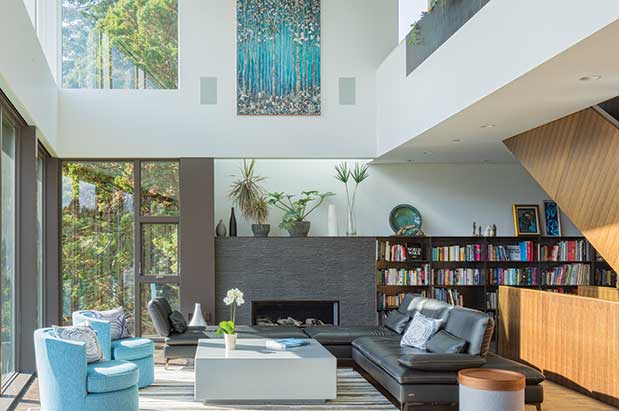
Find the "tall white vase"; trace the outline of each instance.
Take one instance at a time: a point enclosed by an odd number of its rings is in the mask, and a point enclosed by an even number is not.
[[[328,209],[328,236],[335,237],[339,236],[338,228],[337,215],[336,208],[334,204],[329,204]]]
[[[189,326],[194,327],[207,327],[207,324],[204,318],[202,312],[201,305],[200,303],[196,303],[194,309],[194,310],[191,321],[190,320]]]

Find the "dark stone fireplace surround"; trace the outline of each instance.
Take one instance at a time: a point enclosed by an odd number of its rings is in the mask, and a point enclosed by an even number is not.
[[[301,327],[309,325],[305,320],[319,320],[325,325],[330,325],[335,326],[339,325],[339,301],[316,301],[296,300],[292,301],[274,300],[268,301],[251,301],[252,320],[251,325],[259,325],[259,319],[267,319],[275,325],[279,319],[292,318],[302,323]]]
[[[246,303],[237,309],[237,325],[252,325],[252,301],[339,301],[339,325],[345,326],[362,325],[375,325],[377,321],[376,308],[375,264],[376,252],[375,238],[367,237],[312,237],[304,238],[270,237],[266,238],[239,237],[216,239],[216,291],[216,321],[228,319],[230,309],[221,301],[229,288],[238,288],[244,292]]]

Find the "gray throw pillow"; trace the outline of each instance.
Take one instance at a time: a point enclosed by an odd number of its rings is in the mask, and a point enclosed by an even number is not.
[[[101,345],[95,330],[88,325],[80,325],[78,326],[65,326],[67,327],[52,326],[55,336],[60,339],[65,340],[81,342],[85,343],[87,363],[90,363],[99,361],[103,359],[103,353]]]
[[[98,319],[110,322],[111,328],[111,339],[114,340],[129,338],[132,336],[127,324],[127,316],[122,306],[117,308],[105,311],[99,311],[93,310],[89,311],[95,319]]]
[[[390,312],[384,321],[384,326],[389,329],[399,334],[402,334],[410,320],[410,317],[401,313],[401,312],[395,310]]]
[[[466,345],[466,340],[455,336],[448,332],[444,330],[440,330],[434,335],[429,339],[426,345],[428,351],[432,353],[459,353],[463,352]]]
[[[403,347],[413,347],[422,350],[426,350],[426,343],[439,329],[443,321],[440,319],[433,319],[425,316],[418,312],[417,312],[409,324],[401,340],[400,345]]]
[[[184,333],[187,329],[187,323],[184,317],[180,312],[175,310],[169,315],[169,319],[173,329],[175,332],[180,334]]]

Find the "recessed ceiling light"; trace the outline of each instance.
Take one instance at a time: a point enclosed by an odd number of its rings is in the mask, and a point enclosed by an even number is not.
[[[483,129],[487,128],[491,128],[496,127],[496,124],[484,124],[479,127]]]
[[[461,139],[457,138],[453,139],[452,138],[452,142],[456,143],[461,142]]]
[[[601,79],[603,77],[600,75],[587,75],[579,78],[579,81],[584,82],[596,81]]]

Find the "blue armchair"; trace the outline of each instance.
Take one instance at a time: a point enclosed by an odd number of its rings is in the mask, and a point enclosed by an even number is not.
[[[88,322],[96,331],[103,347],[104,358],[110,360],[123,360],[132,362],[137,366],[140,372],[138,387],[143,388],[151,385],[154,381],[154,344],[152,340],[145,338],[139,338],[135,337],[115,340],[111,340],[111,327],[108,321],[94,319],[89,311],[77,311],[72,314],[73,325],[79,325]]]
[[[138,387],[139,372],[136,365],[127,361],[105,361],[87,364],[85,344],[81,342],[70,341],[58,339],[51,328],[43,328],[34,332],[35,353],[42,411],[137,411],[139,406]]]

